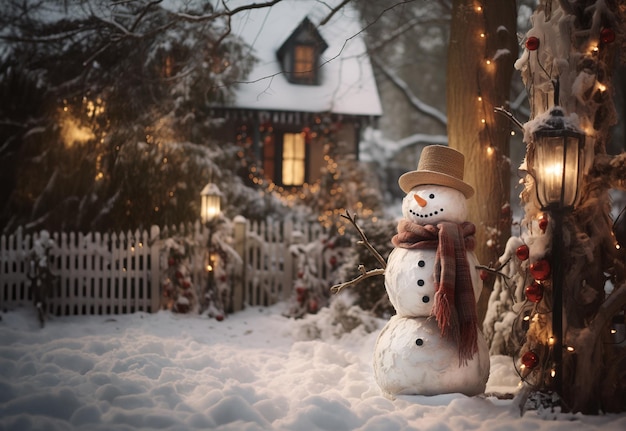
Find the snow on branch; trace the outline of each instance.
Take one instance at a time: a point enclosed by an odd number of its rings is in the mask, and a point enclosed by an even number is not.
[[[410,104],[418,111],[430,117],[445,127],[447,127],[447,116],[443,113],[432,106],[427,104],[422,101],[414,94],[405,81],[389,68],[382,63],[376,56],[371,56],[372,61],[396,87],[403,92]]]

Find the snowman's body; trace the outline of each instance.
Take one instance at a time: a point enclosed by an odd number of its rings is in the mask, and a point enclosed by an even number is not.
[[[374,355],[374,368],[376,381],[384,392],[391,394],[411,394],[430,395],[457,392],[472,395],[483,393],[489,373],[489,360],[487,343],[478,328],[478,352],[465,363],[461,364],[457,342],[442,338],[436,319],[432,315],[435,298],[435,285],[434,272],[437,249],[417,249],[395,248],[389,256],[385,273],[385,285],[389,298],[397,313],[382,330],[377,340]],[[432,185],[420,185],[410,190],[403,201],[402,211],[405,219],[421,225],[436,225],[441,222],[464,223],[467,214],[464,194],[450,187]],[[476,269],[478,261],[473,252],[467,251],[467,257],[476,301],[482,289],[482,282]]]
[[[390,300],[398,315],[405,317],[419,317],[430,316],[434,302],[435,287],[433,274],[436,255],[436,251],[428,249],[420,250],[415,250],[400,248],[394,248],[388,258],[387,266],[385,270],[385,287]],[[478,298],[482,289],[482,282],[477,271],[472,271],[471,275],[475,298]],[[467,251],[467,258],[471,269],[479,265],[475,253]]]
[[[385,393],[396,395],[434,395],[446,393],[461,393],[471,396],[483,393],[489,373],[489,365],[488,346],[483,336],[478,338],[478,352],[466,365],[460,366],[457,343],[442,338],[436,320],[432,318],[422,317],[411,318],[394,315],[384,327],[377,340],[374,356],[374,369],[376,382]]]

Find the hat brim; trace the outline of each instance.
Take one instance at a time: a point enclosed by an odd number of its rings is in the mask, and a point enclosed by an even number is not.
[[[421,185],[437,185],[450,187],[455,189],[461,191],[466,198],[470,198],[474,194],[474,190],[472,186],[454,177],[438,172],[423,170],[421,171],[412,171],[401,175],[398,181],[400,188],[406,193],[416,186]]]

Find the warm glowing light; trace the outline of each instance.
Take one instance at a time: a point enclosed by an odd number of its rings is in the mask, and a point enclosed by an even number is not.
[[[95,138],[93,131],[88,127],[80,125],[78,121],[71,117],[66,117],[61,122],[61,137],[66,147],[70,147],[77,143],[81,144]]]
[[[529,321],[530,320],[530,316],[526,315],[528,316],[526,316],[522,319],[525,321]]]
[[[485,33],[481,33],[480,36],[481,38],[485,38]]]
[[[487,65],[491,65],[491,60],[487,59],[486,62]]]
[[[574,347],[570,346],[567,346],[566,350],[569,352],[573,352],[575,351]]]
[[[486,123],[486,119],[484,118],[482,118],[481,121],[482,124],[485,124]]]
[[[610,330],[611,335],[612,334],[616,334],[617,332],[617,330],[613,328]]]
[[[478,96],[478,101],[481,102],[482,102],[483,98],[480,96]]]
[[[606,86],[604,84],[600,83],[598,83],[597,85],[597,89],[598,88],[600,92],[602,92],[606,91]]]
[[[616,244],[615,247],[618,251],[620,248],[621,248],[619,244]]]
[[[550,374],[552,378],[553,377],[554,378],[556,374],[556,370],[554,369],[552,369]]]
[[[510,132],[511,136],[515,136],[516,135],[515,131],[511,130],[513,131]]]
[[[477,6],[476,9],[477,12],[481,12],[482,11],[482,7],[481,6]]]
[[[555,343],[555,338],[553,337],[549,337],[548,342],[549,346],[553,346]]]
[[[211,264],[207,264],[206,267],[206,271],[208,272],[212,272],[213,270],[213,268]]]
[[[494,147],[490,146],[488,146],[487,149],[487,154],[488,156],[492,156],[493,155],[495,151]]]

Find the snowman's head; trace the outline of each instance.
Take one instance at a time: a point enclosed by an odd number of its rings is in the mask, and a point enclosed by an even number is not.
[[[435,185],[420,185],[411,189],[407,194],[403,200],[402,209],[403,216],[410,221],[423,225],[430,224],[434,225],[443,221],[458,223],[462,223],[466,221],[467,215],[467,209],[466,198],[462,192],[450,187]]]

